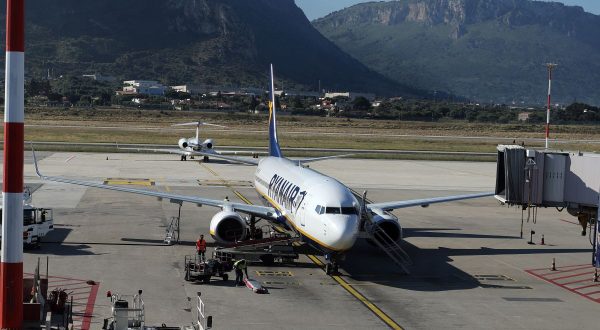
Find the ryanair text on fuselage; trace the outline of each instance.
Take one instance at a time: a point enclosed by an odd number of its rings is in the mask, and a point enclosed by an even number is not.
[[[276,174],[271,179],[268,188],[268,196],[280,205],[293,213],[297,212],[298,208],[302,203],[306,195],[306,191],[301,191],[301,188],[293,183]]]

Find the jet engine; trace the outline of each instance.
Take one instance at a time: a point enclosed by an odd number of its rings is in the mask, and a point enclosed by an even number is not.
[[[213,147],[213,140],[211,139],[207,139],[203,142],[203,146],[207,149],[212,149]]]
[[[210,223],[210,234],[216,242],[223,244],[228,244],[240,241],[245,240],[248,232],[248,227],[245,221],[238,213],[231,211],[222,211],[214,215]]]
[[[188,140],[184,138],[181,138],[178,142],[179,147],[183,149],[187,148],[189,144],[188,145]]]
[[[397,242],[402,238],[402,228],[398,220],[398,218],[391,214],[380,210],[374,210],[371,215],[372,224],[365,224],[365,229],[370,235],[372,237],[385,245]]]

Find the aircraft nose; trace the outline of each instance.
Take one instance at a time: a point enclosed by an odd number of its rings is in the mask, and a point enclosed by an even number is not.
[[[335,243],[335,248],[341,250],[347,250],[351,248],[354,244],[357,238],[358,234],[359,225],[358,216],[353,215],[349,216],[334,216],[337,218],[331,222],[332,225],[327,235],[332,238],[334,238]]]

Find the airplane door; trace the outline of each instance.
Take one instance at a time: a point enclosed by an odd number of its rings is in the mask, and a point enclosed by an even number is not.
[[[305,227],[305,219],[306,209],[305,211],[306,202],[303,202],[301,206],[300,218],[300,222],[301,226]]]

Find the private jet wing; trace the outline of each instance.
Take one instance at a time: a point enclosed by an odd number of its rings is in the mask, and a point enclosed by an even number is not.
[[[277,213],[275,209],[271,207],[260,206],[256,205],[250,205],[220,200],[209,199],[200,197],[174,194],[148,190],[131,188],[119,186],[113,186],[95,182],[79,180],[55,176],[44,176],[39,170],[35,152],[33,152],[34,164],[37,175],[43,180],[72,184],[97,188],[143,195],[156,197],[160,199],[168,199],[174,202],[186,202],[201,205],[207,205],[223,209],[228,208],[244,213],[257,216],[269,220],[277,220]]]
[[[341,155],[335,155],[319,157],[309,158],[299,159],[295,160],[297,161],[299,165],[306,163],[309,163],[321,161],[331,159],[342,158],[352,156],[356,154],[343,154]]]
[[[482,193],[450,196],[420,199],[409,200],[403,201],[397,201],[377,203],[371,203],[366,205],[367,208],[371,210],[377,210],[390,211],[396,209],[418,206],[427,207],[431,204],[440,203],[478,198],[490,196],[494,195],[493,191],[488,193]]]
[[[181,155],[206,156],[222,159],[230,161],[250,165],[258,165],[258,160],[241,158],[232,156],[224,155],[220,153],[216,152],[189,151],[172,148],[171,149],[165,148],[141,148],[119,147],[117,144],[117,148],[120,150],[145,151],[160,153],[166,153],[177,154]]]
[[[141,148],[123,147],[119,147],[117,144],[117,148],[120,150],[142,151],[146,151],[160,153],[164,153],[177,154],[181,155],[186,154],[186,155],[190,152],[179,149],[171,148]]]

